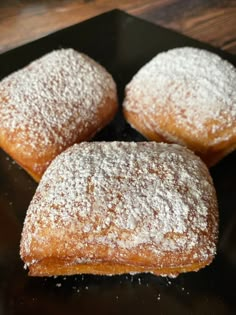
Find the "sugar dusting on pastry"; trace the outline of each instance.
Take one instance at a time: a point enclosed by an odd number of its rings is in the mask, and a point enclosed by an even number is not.
[[[59,255],[63,252],[70,253],[71,257],[82,248],[104,244],[119,263],[125,260],[125,256],[134,249],[142,254],[142,248],[146,248],[157,257],[167,253],[189,254],[193,248],[198,248],[190,261],[204,261],[215,255],[217,231],[217,212],[209,210],[217,208],[214,188],[207,168],[198,157],[188,150],[178,145],[157,144],[153,142],[133,143],[118,142],[106,143],[89,143],[85,142],[70,148],[55,159],[45,173],[28,210],[23,229],[21,247],[21,256],[26,256],[35,251],[43,257],[44,250],[50,256]],[[75,258],[77,262],[87,263],[96,261],[96,254],[88,251],[85,256]],[[56,237],[58,241],[57,248],[50,248],[49,240]],[[32,261],[25,261],[29,266]]]
[[[170,117],[175,117],[175,128],[187,130],[189,135],[198,135],[199,130],[203,132],[202,141],[211,136],[211,145],[227,140],[236,134],[236,70],[229,62],[210,52],[195,48],[185,47],[183,48],[176,48],[159,54],[146,64],[140,70],[133,78],[126,88],[126,97],[124,103],[125,110],[139,114],[147,126],[155,126],[156,132],[162,134],[170,141],[188,144],[174,133],[167,132],[163,126],[169,123]],[[158,125],[158,118],[163,121],[162,128]],[[231,129],[230,134],[223,132]],[[152,115],[156,116],[152,121]]]
[[[45,147],[52,144],[62,148],[67,143],[73,143],[82,129],[90,128],[97,123],[97,117],[105,99],[109,98],[116,101],[116,89],[115,84],[112,78],[105,69],[87,56],[72,49],[61,49],[52,52],[34,61],[26,67],[8,76],[0,82],[0,123],[3,134],[4,132],[11,133],[16,132],[20,138],[19,145],[26,143],[31,146],[33,150],[38,150],[38,155],[45,154]],[[33,154],[30,149],[28,154]]]

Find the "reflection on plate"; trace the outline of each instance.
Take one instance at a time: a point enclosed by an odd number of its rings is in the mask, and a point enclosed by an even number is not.
[[[77,276],[50,278],[29,278],[19,257],[19,247],[20,235],[25,214],[28,205],[37,186],[30,177],[4,153],[0,150],[0,314],[113,314],[153,314],[224,314],[236,312],[236,199],[235,191],[236,183],[236,154],[232,153],[211,170],[217,192],[220,209],[220,237],[218,247],[218,254],[212,265],[196,273],[190,273],[182,275],[175,279],[161,278],[149,274],[129,275],[110,277],[81,275]],[[0,55],[0,78],[22,67],[31,61],[52,50],[62,47],[70,47],[86,53],[106,67],[112,74],[117,83],[120,103],[122,102],[125,85],[142,65],[159,52],[172,48],[182,46],[193,46],[210,50],[227,59],[236,66],[236,57],[176,33],[133,17],[121,11],[115,10],[60,31],[26,45]],[[130,140],[139,141],[145,139],[126,124],[120,112],[112,123],[97,135],[94,140]]]

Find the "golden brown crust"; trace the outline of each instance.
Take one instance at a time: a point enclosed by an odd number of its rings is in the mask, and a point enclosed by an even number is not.
[[[178,143],[187,146],[203,159],[208,166],[212,166],[225,156],[236,148],[236,95],[235,90],[236,70],[231,64],[212,53],[202,50],[186,47],[171,50],[158,55],[141,69],[126,87],[126,93],[123,106],[124,116],[131,126],[144,135],[147,139],[155,141],[164,141],[168,143]]]
[[[108,275],[117,275],[131,273],[129,274],[142,273],[152,273],[156,275],[167,276],[174,277],[181,273],[195,271],[197,271],[202,268],[211,263],[211,259],[207,262],[197,263],[191,263],[190,265],[171,267],[166,268],[162,267],[156,269],[151,267],[143,266],[135,266],[132,261],[132,265],[124,264],[105,263],[87,264],[69,264],[67,260],[60,260],[60,261],[52,259],[45,259],[41,261],[31,265],[29,273],[30,276],[49,276],[56,275],[54,276],[64,275],[85,274]]]
[[[236,133],[234,133],[234,129],[225,130],[225,133],[230,135],[229,139],[226,137],[227,140],[223,140],[219,143],[213,145],[209,145],[210,142],[211,144],[214,140],[214,136],[208,135],[208,138],[205,137],[206,131],[202,132],[199,130],[195,137],[190,133],[186,130],[177,128],[177,124],[171,117],[168,122],[168,126],[165,124],[162,125],[162,122],[160,116],[155,119],[154,115],[150,122],[147,114],[142,113],[141,115],[131,111],[125,109],[124,107],[123,112],[124,116],[131,126],[139,132],[145,137],[149,140],[153,141],[169,143],[178,143],[186,146],[190,149],[194,151],[197,155],[201,157],[204,162],[210,167],[214,165],[227,155],[232,152],[236,149]],[[160,128],[156,131],[155,121],[158,121]],[[166,131],[160,132],[162,128]],[[175,140],[173,140],[173,133],[175,136]]]
[[[34,149],[33,150],[29,139],[27,139],[27,133],[24,137],[24,143],[21,143],[21,132],[17,130],[18,131],[12,132],[4,131],[4,136],[2,136],[0,131],[0,144],[2,149],[10,156],[26,171],[27,171],[36,182],[39,182],[43,174],[47,168],[49,164],[53,159],[55,157],[68,147],[75,143],[79,143],[83,141],[87,141],[91,139],[91,138],[111,121],[115,115],[117,110],[117,101],[109,98],[105,102],[105,106],[100,109],[99,117],[98,115],[96,125],[92,124],[91,125],[81,129],[81,131],[75,141],[73,135],[71,139],[65,139],[63,146],[58,146],[54,144],[39,148]],[[39,154],[38,150],[42,150],[43,154]],[[58,132],[61,133],[59,125]]]
[[[53,158],[72,144],[91,139],[95,134],[112,120],[118,108],[115,83],[109,73],[102,67],[90,58],[71,49],[62,49],[51,53],[33,62],[26,67],[12,74],[0,82],[0,146],[38,182]]]
[[[21,256],[29,270],[29,274],[35,276],[73,274],[78,273],[111,274],[146,272],[164,275],[176,275],[182,272],[195,271],[209,264],[213,259],[215,254],[218,225],[217,201],[212,181],[208,171],[203,162],[191,152],[182,146],[176,145],[159,144],[155,142],[131,143],[118,142],[106,143],[95,142],[75,145],[57,157],[45,172],[27,212],[21,239]]]

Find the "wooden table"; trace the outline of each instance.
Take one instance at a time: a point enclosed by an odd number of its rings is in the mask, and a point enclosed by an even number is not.
[[[73,24],[82,21],[106,11],[116,8],[121,9],[133,15],[141,17],[152,22],[178,31],[182,33],[220,48],[232,53],[236,53],[236,0],[131,0],[63,0],[51,0],[47,1],[33,0],[0,0],[0,53],[40,37],[46,34]]]

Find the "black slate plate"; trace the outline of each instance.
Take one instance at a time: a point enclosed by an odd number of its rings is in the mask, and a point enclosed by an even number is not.
[[[4,153],[0,150],[0,315],[20,314],[24,315],[33,314],[70,314],[178,314],[236,314],[236,162],[236,154],[232,153],[211,170],[218,196],[220,211],[220,235],[217,257],[210,266],[196,273],[184,274],[175,279],[162,278],[147,274],[108,277],[102,276],[77,276],[50,278],[29,278],[19,257],[19,246],[21,230],[27,207],[36,188],[34,181]],[[79,24],[57,32],[18,48],[5,53],[0,56],[0,78],[22,67],[34,59],[54,49],[62,47],[71,47],[86,53],[106,67],[112,74],[118,85],[120,103],[122,102],[124,87],[138,69],[156,54],[161,51],[180,46],[193,46],[210,50],[227,59],[236,66],[236,57],[205,44],[136,18],[118,10],[114,10]],[[141,136],[127,125],[120,112],[113,122],[96,136],[95,140],[144,140]]]

